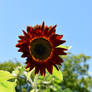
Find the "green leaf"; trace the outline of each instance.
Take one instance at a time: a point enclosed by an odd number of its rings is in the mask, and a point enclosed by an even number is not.
[[[35,92],[35,89],[33,89],[29,92]],[[36,92],[39,92],[39,89],[37,89]],[[42,90],[41,92],[43,92]]]
[[[53,68],[53,74],[59,81],[61,83],[63,79],[63,75],[61,71],[60,70],[58,71],[54,66]]]
[[[0,70],[0,82],[11,79],[12,78],[14,78],[14,76],[7,71]]]
[[[16,68],[14,72],[16,75],[22,75],[23,74],[25,69],[24,66],[20,66]]]
[[[34,71],[36,69],[33,69],[27,73],[27,79],[28,81],[31,75]]]
[[[15,82],[3,81],[4,82],[0,82],[0,92],[16,92],[15,89],[16,83]]]
[[[59,90],[58,88],[56,92],[64,92],[61,88]]]
[[[29,92],[34,92],[36,90],[33,89]]]
[[[64,92],[73,92],[68,88],[63,91]]]
[[[73,47],[71,46],[66,46],[61,45],[57,46],[57,48],[61,48],[70,49]]]

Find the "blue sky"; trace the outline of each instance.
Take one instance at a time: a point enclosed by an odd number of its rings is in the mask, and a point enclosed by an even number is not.
[[[36,24],[41,24],[43,20],[44,22],[45,20],[45,24],[49,26],[50,25],[58,24],[57,25],[57,33],[62,34],[64,34],[63,40],[64,38],[67,42],[63,45],[72,45],[72,49],[69,51],[75,54],[78,54],[83,53],[86,55],[92,56],[92,16],[92,0],[0,0],[0,62],[10,60],[10,59],[13,60],[16,58],[21,61],[23,60],[25,60],[20,58],[21,53],[18,53],[17,50],[18,50],[15,46],[17,42],[18,38],[18,35],[21,35],[23,29],[26,30],[26,26],[28,25],[32,25],[33,26]],[[89,63],[91,67],[92,63],[92,58],[89,62]],[[90,67],[90,71],[92,71],[92,68]]]

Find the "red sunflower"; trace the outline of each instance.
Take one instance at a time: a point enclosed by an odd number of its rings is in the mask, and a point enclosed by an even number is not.
[[[61,64],[63,61],[63,59],[58,56],[61,55],[65,55],[67,54],[63,51],[68,50],[64,48],[55,48],[59,45],[64,43],[66,41],[64,40],[59,40],[64,36],[62,35],[55,34],[56,30],[55,27],[56,29],[56,25],[54,26],[49,26],[49,27],[44,25],[44,21],[42,24],[43,25],[37,25],[33,27],[31,26],[27,26],[27,32],[26,32],[23,30],[24,35],[19,36],[20,40],[18,40],[18,44],[15,46],[19,48],[19,50],[18,51],[23,53],[21,57],[24,57],[22,58],[26,57],[27,59],[26,64],[27,64],[26,68],[30,68],[30,72],[35,66],[35,73],[36,75],[39,71],[41,75],[45,75],[46,71],[46,68],[51,75],[53,71],[53,66],[55,66],[57,70],[58,70],[58,69],[57,65],[61,65]]]

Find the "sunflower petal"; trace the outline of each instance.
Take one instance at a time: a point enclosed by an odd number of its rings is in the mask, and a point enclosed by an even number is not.
[[[66,53],[64,51],[68,49],[62,48],[55,48],[55,53],[58,55],[66,55]]]
[[[43,20],[42,26],[42,30],[44,30],[44,26],[45,24]]]
[[[47,67],[48,72],[51,74],[52,74],[53,68],[54,67],[50,64],[48,64]]]
[[[39,65],[36,65],[35,70],[35,74],[37,74],[38,73],[40,69]]]
[[[51,28],[50,29],[48,32],[48,36],[54,34],[55,34],[56,30],[57,29],[55,29],[57,25],[55,25]]]
[[[55,47],[66,42],[65,40],[54,40],[53,43]]]

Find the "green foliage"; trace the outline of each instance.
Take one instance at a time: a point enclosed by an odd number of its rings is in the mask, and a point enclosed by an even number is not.
[[[4,62],[0,63],[0,70],[3,70],[7,71],[12,72],[16,67],[22,65],[18,62],[7,61],[9,62]]]
[[[88,81],[88,87],[90,90],[90,92],[92,92],[92,77],[88,77],[84,79],[87,81]]]
[[[14,78],[13,75],[10,74],[10,73],[6,71],[0,70],[0,82],[11,79],[12,78]]]
[[[25,67],[21,66],[23,67],[19,67],[15,69],[15,71],[11,74],[16,75],[16,84],[17,84],[16,88],[16,92],[63,92],[65,90],[62,90],[60,85],[63,79],[62,72],[61,71],[57,71],[54,67],[53,71],[53,73],[51,76],[47,71],[46,76],[42,76],[38,74],[39,75],[35,75],[34,70],[36,69],[33,69],[33,70],[29,72],[27,68],[27,70],[25,70]],[[36,87],[36,91],[35,90]]]
[[[61,71],[59,70],[58,72],[57,70],[54,66],[53,69],[53,74],[49,76],[54,76],[56,81],[56,79],[60,81],[57,82],[61,83],[63,80],[63,76]]]
[[[59,70],[58,72],[54,66],[53,68],[53,73],[51,76],[47,71],[45,78],[44,76],[40,76],[39,75],[38,86],[39,91],[37,92],[46,92],[44,91],[48,92],[52,92],[50,91],[54,92],[58,92],[56,91],[61,89],[60,83],[61,85],[63,78],[62,72]]]
[[[63,91],[64,92],[73,92],[68,88]]]
[[[85,56],[84,54],[76,55],[72,55],[71,53],[66,56],[61,57],[64,59],[64,64],[62,68],[63,68],[62,72],[63,70],[63,78],[62,87],[63,89],[68,88],[69,88],[74,92],[90,92],[90,89],[88,89],[88,81],[85,79],[90,77],[89,76],[87,72],[88,72],[89,66],[87,63],[87,60],[90,59],[90,56]]]
[[[21,67],[18,67],[14,70],[12,74],[16,76],[16,83],[17,85],[15,89],[16,89],[16,92],[30,92],[31,85],[30,80],[28,80],[27,76],[29,72],[27,70],[26,71],[24,66],[23,66],[19,66]]]
[[[15,88],[16,84],[15,82],[6,81],[13,78],[15,77],[11,74],[9,72],[0,70],[0,92],[15,92]]]
[[[7,62],[3,64],[2,62],[2,66],[0,63],[0,70],[2,67],[2,69],[0,72],[0,88],[0,92],[8,92],[9,87],[12,90],[16,89],[16,92],[90,92],[92,91],[92,76],[91,78],[88,74],[89,65],[87,64],[87,60],[91,59],[90,58],[90,56],[86,56],[83,54],[78,55],[74,55],[70,53],[66,56],[62,56],[63,60],[64,58],[64,63],[62,67],[63,70],[61,71],[57,71],[54,67],[53,74],[51,75],[47,72],[45,77],[40,75],[39,76],[34,74],[34,68],[33,70],[29,72],[29,69],[26,69],[26,71],[24,66],[20,66],[20,64],[17,65],[13,62],[12,61],[10,65],[10,60],[7,64]],[[1,71],[4,70],[10,71],[9,72],[4,71],[6,72]],[[9,90],[9,92],[15,92],[15,91],[11,91]],[[11,74],[9,73],[10,72],[11,72]],[[12,80],[9,79],[11,79],[12,77]],[[14,82],[14,87],[13,85]],[[13,66],[14,64],[14,68]],[[7,65],[7,69],[6,67]],[[13,77],[12,76],[13,74]],[[8,80],[10,81],[7,81]],[[16,83],[15,82],[16,80]],[[11,86],[8,86],[9,85]],[[16,87],[15,86],[16,84]]]
[[[15,82],[3,81],[4,82],[0,82],[0,92],[16,92],[15,89],[16,83]]]

